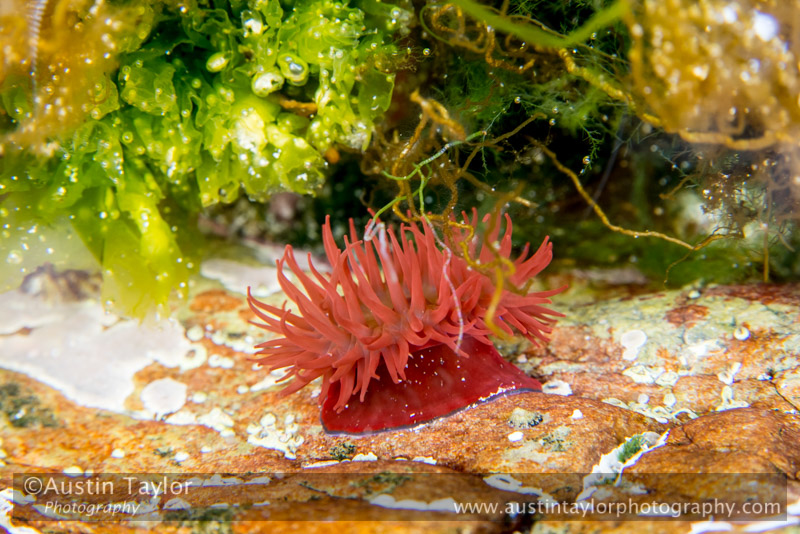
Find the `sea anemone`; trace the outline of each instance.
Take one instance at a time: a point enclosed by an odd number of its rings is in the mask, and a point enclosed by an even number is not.
[[[281,336],[258,345],[259,362],[270,369],[288,368],[286,379],[294,378],[283,392],[292,394],[321,376],[322,423],[330,432],[361,433],[411,425],[439,417],[511,389],[541,391],[541,384],[501,358],[487,336],[491,333],[487,317],[496,287],[491,277],[471,266],[464,256],[476,259],[479,264],[486,265],[496,257],[476,236],[478,214],[473,210],[472,221],[464,214],[464,224],[440,239],[429,223],[402,225],[398,234],[380,224],[368,224],[363,241],[358,239],[352,219],[344,250],[337,248],[327,216],[322,232],[325,251],[332,269],[329,275],[318,272],[309,258],[310,277],[298,265],[291,246],[286,247],[283,258],[277,261],[279,283],[295,310],[267,305],[248,295],[250,308],[264,323],[252,323]],[[506,334],[519,333],[535,343],[546,341],[556,317],[562,315],[543,306],[557,290],[519,294],[503,289],[494,312],[495,325]],[[545,268],[552,259],[552,245],[547,238],[530,258],[528,244],[516,260],[507,282],[519,288]],[[510,256],[512,223],[506,214],[506,230],[496,249],[503,258]],[[497,219],[487,241],[496,244],[501,225]],[[286,264],[304,289],[291,282],[283,272]]]

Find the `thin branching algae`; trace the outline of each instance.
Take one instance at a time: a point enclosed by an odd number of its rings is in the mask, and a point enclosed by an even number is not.
[[[609,241],[609,249],[619,250],[618,242],[626,243],[633,261],[646,257],[638,266],[680,283],[699,279],[740,280],[760,267],[765,281],[771,272],[785,278],[797,269],[791,258],[799,192],[796,181],[796,103],[797,55],[792,41],[795,7],[769,7],[756,2],[657,3],[620,1],[565,7],[542,2],[507,1],[496,7],[469,0],[457,0],[447,3],[430,3],[421,11],[421,21],[432,38],[434,60],[443,74],[437,88],[442,104],[465,131],[499,131],[533,120],[520,134],[528,143],[515,142],[516,160],[492,152],[492,163],[506,172],[522,168],[541,175],[514,194],[536,205],[536,221],[560,226],[576,240],[566,253],[585,263],[593,257],[579,255],[582,244]],[[706,222],[685,232],[670,225],[683,205],[695,202],[702,206]],[[551,177],[564,174],[589,208],[577,219],[562,211],[571,201],[569,193]],[[630,239],[616,239],[615,233],[635,238],[652,236],[672,244],[634,245]],[[491,178],[486,154],[482,156],[484,186],[495,182],[508,191],[509,186]],[[593,211],[606,231],[586,219]]]

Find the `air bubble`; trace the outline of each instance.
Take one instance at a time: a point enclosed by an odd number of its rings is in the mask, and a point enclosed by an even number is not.
[[[264,97],[278,90],[283,86],[284,78],[278,72],[270,71],[253,77],[251,84],[251,88],[254,94]]]
[[[278,61],[281,72],[285,79],[294,85],[301,85],[305,83],[308,78],[309,72],[308,64],[303,60],[293,54],[284,54]]]
[[[222,52],[218,52],[210,56],[208,60],[207,59],[206,67],[209,72],[219,72],[225,68],[229,62],[229,58]]]

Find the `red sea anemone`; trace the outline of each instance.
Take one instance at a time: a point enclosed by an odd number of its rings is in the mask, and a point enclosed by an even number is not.
[[[488,337],[487,315],[496,288],[492,279],[452,252],[465,244],[470,256],[485,265],[494,259],[493,252],[474,237],[467,243],[470,233],[460,228],[441,241],[429,224],[400,226],[399,239],[393,230],[367,225],[366,238],[359,241],[352,221],[343,252],[334,242],[328,217],[323,227],[323,242],[332,273],[322,275],[309,260],[311,277],[299,268],[291,246],[287,246],[283,258],[277,262],[280,286],[294,304],[294,309],[279,308],[260,302],[248,294],[249,307],[264,322],[254,324],[281,336],[258,345],[261,363],[271,369],[288,368],[286,379],[293,378],[283,393],[293,393],[321,376],[322,423],[330,432],[361,433],[411,425],[436,418],[509,390],[541,390],[541,384],[505,360],[497,353]],[[496,326],[508,334],[519,333],[534,342],[546,341],[558,313],[543,306],[560,289],[520,295],[503,289],[494,315]],[[530,258],[528,245],[514,263],[514,273],[506,280],[518,288],[545,268],[552,259],[552,245],[547,238]],[[506,215],[506,231],[497,248],[506,259],[511,251],[512,220]],[[304,289],[292,283],[282,271],[286,263]],[[501,225],[497,222],[488,242],[497,242]],[[474,211],[471,222],[464,214],[464,224],[477,228],[477,215]]]

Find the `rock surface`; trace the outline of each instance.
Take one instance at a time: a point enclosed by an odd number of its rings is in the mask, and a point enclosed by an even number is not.
[[[88,301],[44,300],[15,312],[16,330],[0,335],[0,524],[10,532],[89,531],[101,524],[44,513],[20,487],[19,473],[51,473],[55,478],[85,479],[87,473],[167,473],[176,480],[198,477],[188,491],[146,495],[152,512],[102,523],[103,531],[149,530],[187,532],[213,526],[228,532],[283,531],[336,532],[606,532],[627,531],[678,532],[798,530],[800,510],[800,286],[734,286],[667,292],[558,306],[568,316],[560,321],[548,346],[500,345],[498,350],[552,392],[508,395],[415,428],[359,437],[326,435],[319,422],[319,388],[308,387],[289,397],[281,396],[280,372],[269,372],[253,364],[253,346],[264,339],[264,332],[248,324],[250,313],[243,297],[210,280],[198,279],[188,302],[175,311],[178,322],[159,335],[175,337],[167,346],[178,353],[165,358],[143,340],[141,348],[106,335],[95,345],[87,332],[57,330],[58,321],[97,304]],[[776,522],[727,522],[725,516],[699,517],[688,514],[666,521],[623,514],[614,522],[598,513],[598,503],[651,501],[704,502],[716,498],[732,502],[749,491],[788,504],[788,512]],[[92,404],[63,377],[80,376],[82,383],[109,380],[85,353],[131,355],[138,362],[115,388],[132,388],[121,407]],[[39,329],[48,332],[53,346],[81,338],[83,344],[41,361],[14,351],[35,340]],[[537,502],[595,503],[594,511],[573,514],[532,508]],[[454,506],[476,502],[499,505],[456,514]],[[129,324],[111,317],[95,335]],[[144,337],[154,325],[138,325]],[[281,293],[266,298],[281,305]]]

